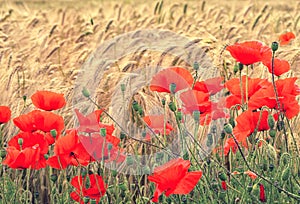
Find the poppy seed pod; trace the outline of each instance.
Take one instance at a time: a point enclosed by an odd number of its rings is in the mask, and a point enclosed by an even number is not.
[[[200,67],[198,62],[194,62],[193,67],[194,70],[197,71],[199,70],[199,66]]]
[[[169,90],[173,95],[176,91],[176,84],[175,83],[171,83],[169,86]]]
[[[175,112],[177,110],[176,106],[174,102],[170,102],[169,105],[170,110],[173,112]]]
[[[273,129],[275,125],[275,120],[273,116],[274,115],[268,115],[268,124],[271,130],[272,129]]]
[[[278,42],[272,42],[271,48],[273,52],[276,52],[278,49],[278,45],[279,47]]]
[[[224,127],[224,129],[225,133],[230,134],[232,134],[233,130],[231,124],[226,124]]]
[[[83,87],[82,92],[83,95],[87,98],[91,97],[90,96],[90,92],[85,88],[87,87]]]

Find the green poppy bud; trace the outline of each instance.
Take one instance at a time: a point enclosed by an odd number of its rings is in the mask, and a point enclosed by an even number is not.
[[[164,99],[162,99],[161,102],[164,107],[166,103],[166,100]]]
[[[175,83],[171,83],[169,86],[169,90],[173,95],[176,91],[176,84]]]
[[[1,149],[0,151],[0,155],[2,159],[6,157],[6,150],[5,149]]]
[[[126,191],[127,189],[127,185],[125,183],[121,183],[120,182],[119,187],[122,191]]]
[[[182,119],[182,112],[181,111],[177,111],[176,113],[176,117],[178,121],[181,121]]]
[[[129,155],[129,156],[126,157],[126,161],[127,165],[131,165],[135,162],[134,161],[133,157]]]
[[[271,130],[272,129],[273,129],[275,125],[275,120],[273,116],[274,115],[268,115],[268,124]]]
[[[221,139],[224,139],[226,135],[225,131],[223,129],[221,132]]]
[[[143,169],[144,174],[150,174],[151,172],[149,167],[148,166],[144,166]]]
[[[23,139],[22,138],[18,138],[18,143],[21,147],[23,144]]]
[[[110,143],[109,142],[107,146],[108,150],[111,150],[113,147],[114,146]]]
[[[239,66],[237,65],[235,65],[233,71],[235,75],[239,70]]]
[[[253,187],[252,183],[251,185],[250,183],[247,187],[247,191],[250,192],[252,191]]]
[[[242,71],[243,69],[243,67],[244,65],[240,63],[237,65],[239,66],[239,70]]]
[[[83,200],[84,204],[90,203],[89,202],[90,198],[88,197],[84,197]]]
[[[170,102],[169,105],[170,110],[173,112],[175,112],[177,110],[176,106],[174,102]]]
[[[276,52],[277,51],[279,46],[278,43],[279,42],[272,42],[271,48],[273,52]]]
[[[235,126],[235,120],[232,116],[231,118],[230,116],[229,123],[232,127],[233,129]]]
[[[90,204],[97,204],[97,201],[95,199],[91,199],[90,202]]]
[[[220,172],[218,175],[219,179],[222,179],[220,180],[225,181],[227,178],[226,174],[224,172]]]
[[[55,183],[56,182],[58,178],[57,174],[53,174],[50,176],[50,180]]]
[[[113,177],[116,177],[118,174],[119,173],[115,170],[112,170],[111,173]]]
[[[194,62],[193,67],[194,70],[197,71],[199,70],[199,66],[200,67],[198,62]]]
[[[284,129],[284,122],[282,121],[278,121],[277,124],[277,130],[280,131]]]
[[[231,124],[226,124],[224,127],[224,129],[225,133],[230,134],[232,134],[232,130],[233,132]]]
[[[136,111],[138,111],[139,110],[139,106],[137,101],[133,101],[132,104],[133,109]]]
[[[100,135],[103,137],[105,137],[107,133],[106,128],[100,128]]]
[[[82,168],[81,175],[83,177],[84,177],[88,174],[87,173],[86,169]]]
[[[90,178],[91,177],[87,176],[85,182],[85,188],[87,189],[91,187]]]
[[[57,136],[57,131],[54,129],[53,129],[49,131],[51,132],[50,133],[53,138],[56,138]]]
[[[91,97],[90,96],[90,92],[85,88],[87,87],[83,87],[82,92],[83,95],[87,98]]]
[[[126,134],[123,132],[121,132],[120,135],[120,139],[122,140],[126,138]]]
[[[269,136],[273,138],[276,136],[276,130],[272,129],[270,130],[269,131]]]
[[[125,84],[121,84],[121,91],[124,92],[125,92],[126,87]]]

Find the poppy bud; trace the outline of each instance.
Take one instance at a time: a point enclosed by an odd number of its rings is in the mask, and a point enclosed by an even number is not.
[[[103,137],[107,136],[106,135],[106,128],[100,128],[100,135]]]
[[[83,200],[84,204],[87,204],[89,202],[90,198],[88,197],[84,197]]]
[[[2,159],[6,156],[6,150],[2,149],[0,151],[0,155]]]
[[[224,130],[222,130],[221,133],[221,139],[224,139],[226,135]]]
[[[55,183],[56,182],[58,178],[57,174],[53,174],[50,176],[50,180]]]
[[[239,66],[239,70],[242,71],[243,69],[243,65],[244,64],[240,63],[237,65]]]
[[[156,155],[156,160],[159,160],[163,158],[163,153],[161,152],[157,152]]]
[[[176,91],[176,84],[175,83],[171,83],[169,86],[169,89],[172,94],[174,94]]]
[[[247,187],[247,191],[250,192],[252,191],[253,187],[252,183],[251,185],[250,183]]]
[[[133,101],[132,104],[133,109],[136,111],[138,111],[139,110],[139,106],[137,101]]]
[[[119,173],[115,170],[112,170],[111,173],[113,177],[116,177],[118,174]]]
[[[126,86],[125,88],[125,84],[122,83],[121,86],[121,91],[124,92],[125,92]]]
[[[277,51],[278,49],[278,42],[272,42],[271,48],[273,52]]]
[[[274,164],[270,164],[269,166],[269,170],[272,171],[273,171],[274,167]]]
[[[144,174],[150,174],[150,168],[148,166],[144,166],[143,169]]]
[[[44,158],[47,160],[49,157],[49,155],[48,154],[44,154]]]
[[[22,138],[18,138],[18,143],[21,147],[23,144],[23,139]]]
[[[138,110],[139,115],[143,117],[144,116],[144,112],[141,106],[140,107],[139,105]]]
[[[142,136],[144,139],[147,135],[146,131],[143,131],[142,134]]]
[[[212,125],[211,132],[213,133],[217,133],[217,129],[216,125]]]
[[[268,124],[271,130],[272,129],[273,129],[275,125],[275,120],[273,116],[274,115],[268,115]]]
[[[121,132],[120,134],[120,138],[121,140],[125,139],[126,135],[124,132]]]
[[[113,146],[111,143],[108,143],[107,148],[109,150],[111,150]]]
[[[56,138],[57,134],[57,131],[55,129],[51,129],[53,130],[50,130],[50,135],[54,138]]]
[[[224,127],[224,129],[225,133],[230,134],[232,134],[232,130],[233,132],[231,124],[226,124]]]
[[[164,99],[162,99],[161,102],[164,107],[166,103],[166,100]]]
[[[120,182],[119,187],[122,191],[126,191],[127,189],[127,185],[125,183],[121,183]]]
[[[198,62],[194,62],[193,67],[194,70],[197,71],[199,70],[199,66],[200,67]]]
[[[81,175],[83,177],[84,177],[88,174],[87,173],[86,169],[82,168]]]
[[[90,178],[91,177],[87,176],[85,182],[85,188],[87,189],[91,187]]]
[[[98,202],[94,199],[91,199],[90,202],[90,204],[96,204]]]
[[[173,112],[175,112],[177,110],[176,106],[174,102],[170,102],[169,105],[170,110]]]
[[[127,165],[131,165],[135,162],[134,161],[133,157],[129,155],[129,156],[126,157],[126,163]]]
[[[235,65],[233,71],[235,75],[239,70],[239,66],[237,65]]]
[[[24,102],[26,102],[27,96],[26,95],[22,95],[24,96],[22,97]]]
[[[199,121],[200,119],[200,111],[196,110],[197,111],[193,111],[193,117],[195,121]]]
[[[83,95],[87,98],[91,97],[90,96],[90,92],[85,88],[87,87],[83,87],[82,92]]]
[[[182,119],[182,112],[181,111],[177,111],[176,113],[176,117],[178,121],[181,121]]]
[[[281,177],[282,181],[285,181],[289,178],[290,174],[289,176],[290,172],[290,167],[289,166],[283,170]]]
[[[270,130],[269,131],[269,136],[273,138],[276,136],[276,130],[272,129]]]
[[[219,178],[223,181],[225,181],[227,178],[226,174],[224,172],[220,172],[218,176],[219,176]]]

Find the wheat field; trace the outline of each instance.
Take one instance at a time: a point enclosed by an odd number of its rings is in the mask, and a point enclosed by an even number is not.
[[[225,67],[229,67],[234,63],[228,52],[224,52],[224,47],[237,41],[254,40],[259,40],[268,45],[277,40],[280,34],[289,30],[296,34],[296,38],[291,45],[280,48],[278,55],[290,62],[292,71],[288,75],[299,76],[300,56],[300,40],[299,36],[300,30],[300,2],[295,0],[288,3],[267,0],[263,1],[254,0],[244,1],[203,1],[157,1],[145,2],[138,0],[130,0],[121,2],[115,1],[100,1],[93,0],[85,2],[79,1],[23,1],[0,1],[0,78],[1,84],[0,89],[1,93],[0,97],[1,105],[8,105],[12,108],[14,117],[31,109],[30,100],[24,101],[24,97],[29,98],[35,91],[43,89],[64,93],[69,102],[67,107],[62,110],[62,114],[68,119],[67,128],[72,126],[72,101],[74,86],[80,70],[87,59],[102,43],[122,34],[141,29],[166,29],[193,39],[198,39],[200,45],[210,57],[214,66],[221,70]],[[101,96],[103,105],[107,107],[111,92],[119,78],[119,73],[113,66],[99,86],[98,92]],[[116,66],[121,70],[125,70],[129,58],[120,59]],[[258,69],[250,73],[254,76],[266,76],[265,69]],[[12,127],[7,130],[10,136],[17,131]],[[148,53],[152,55],[154,65],[159,60],[155,58],[155,53]],[[148,59],[139,59],[138,65],[146,63]],[[164,66],[168,66],[168,61],[164,61]],[[300,127],[295,123],[295,127]]]

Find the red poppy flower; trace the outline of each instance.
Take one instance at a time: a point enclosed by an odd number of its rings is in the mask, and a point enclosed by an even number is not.
[[[240,83],[240,79],[236,78],[231,79],[225,83],[225,87],[228,89],[231,94],[231,95],[226,98],[226,106],[227,108],[231,108],[233,106],[238,104],[242,104],[242,94],[244,102],[246,102],[246,76],[242,76],[242,84],[243,90],[241,93]],[[249,78],[248,76],[248,101],[252,96],[252,95],[262,88],[268,87],[268,86],[272,84],[265,79],[255,78]]]
[[[194,88],[194,90],[201,91],[205,93],[210,93],[208,94],[213,95],[217,93],[223,89],[224,88],[223,79],[222,77],[217,77],[213,78],[210,78],[204,81],[196,82]]]
[[[226,181],[222,181],[221,184],[221,186],[223,190],[227,190],[227,186]]]
[[[54,168],[59,169],[63,169],[67,168],[67,166],[71,165],[76,166],[81,165],[85,166],[90,163],[91,157],[85,149],[84,147],[79,140],[79,138],[76,130],[69,130],[65,136],[61,136],[58,140],[56,140],[54,148],[54,153],[55,155],[51,157],[47,160],[47,164]]]
[[[243,173],[247,175],[253,180],[255,180],[257,177],[257,175],[253,172],[249,170]]]
[[[96,174],[91,174],[84,177],[84,178],[81,176],[77,176],[73,177],[71,181],[71,185],[76,189],[75,191],[70,193],[70,197],[77,202],[80,202],[80,204],[84,204],[83,198],[85,197],[89,197],[91,199],[95,199],[97,204],[99,202],[101,198],[105,195],[107,186],[104,182],[101,176],[100,176]],[[86,181],[88,177],[89,181]]]
[[[236,153],[238,147],[237,146],[233,138],[227,138],[224,145],[224,155],[228,155],[228,154],[230,150],[234,153]]]
[[[185,160],[178,158],[170,161],[165,164],[154,169],[153,175],[148,176],[148,180],[156,184],[156,189],[152,201],[157,202],[160,195],[164,192],[166,196],[173,194],[188,194],[195,186],[198,182],[202,175],[201,171],[188,172],[190,165],[190,161]]]
[[[194,80],[191,74],[187,69],[178,67],[172,67],[163,70],[159,72],[154,76],[153,77],[150,83],[150,89],[151,91],[164,92],[170,93],[170,86],[173,82],[176,86],[175,92],[181,90],[188,88],[192,86]]]
[[[247,65],[253,64],[257,62],[259,62],[264,58],[268,56],[270,57],[272,56],[272,52],[270,48],[262,44],[261,42],[257,41],[245,41],[247,42],[237,43],[233,44],[235,45],[230,45],[226,47],[226,50],[228,50],[234,59],[242,64]]]
[[[7,123],[10,119],[11,115],[11,111],[9,107],[7,106],[0,106],[0,125],[4,123]]]
[[[18,168],[25,169],[23,168],[40,169],[46,167],[46,161],[44,156],[48,151],[48,142],[44,139],[44,135],[37,133],[21,132],[15,136],[8,142],[7,155],[2,164],[7,165],[11,168],[20,169]],[[20,139],[22,141],[22,145],[19,144]]]
[[[277,76],[279,76],[289,71],[290,69],[290,63],[289,65],[288,61],[279,59],[277,58],[275,58],[274,61],[274,74]],[[270,59],[266,60],[265,61],[264,59],[263,64],[268,67],[269,72],[272,73],[272,60]]]
[[[180,98],[183,104],[185,112],[188,112],[192,114],[195,111],[200,111],[200,114],[206,114],[211,112],[211,108],[212,104],[210,100],[209,102],[209,95],[210,94],[199,91],[193,90],[190,90],[183,92],[180,94]]]
[[[53,144],[55,140],[50,134],[51,129],[52,130],[56,130],[57,134],[57,139],[64,128],[64,121],[62,117],[54,113],[45,111],[35,110],[25,114],[13,119],[14,124],[23,131],[26,132],[43,131],[46,139],[49,144]]]
[[[104,137],[97,133],[91,133],[89,136],[79,135],[79,138],[82,144],[88,153],[95,160],[99,161],[112,162],[114,161],[118,163],[122,162],[125,160],[125,156],[122,152],[122,150],[118,148],[119,147],[111,142],[110,143],[110,138],[107,138],[107,136]]]
[[[289,44],[292,39],[295,39],[295,37],[294,33],[290,32],[286,32],[286,33],[280,35],[279,37],[280,45],[284,45]]]
[[[46,111],[50,111],[59,109],[66,105],[66,101],[63,95],[64,94],[59,94],[54,92],[48,91],[37,91],[36,93],[31,96],[32,103],[38,108]]]
[[[261,184],[259,184],[260,190],[260,201],[263,202],[267,202],[266,199],[265,194],[265,190],[263,185]]]
[[[283,111],[287,117],[288,118],[290,119],[299,114],[299,105],[297,99],[296,101],[296,97],[300,92],[299,87],[295,84],[297,80],[296,76],[295,78],[290,78],[280,79],[275,82],[275,85],[277,89],[279,102],[281,107],[281,111]],[[270,85],[258,91],[250,98],[249,103],[249,108],[250,110],[254,110],[264,107],[262,106],[267,106],[270,108],[274,109],[278,109],[278,106],[276,101],[276,97],[274,91],[273,85]]]
[[[242,143],[245,147],[247,146],[246,139],[248,136],[252,134],[255,130],[259,131],[268,130],[269,128],[267,120],[268,116],[268,112],[267,111],[257,112],[252,112],[251,110],[247,110],[241,114],[236,118],[237,125],[234,127],[233,132],[234,136],[236,137],[237,141]]]

